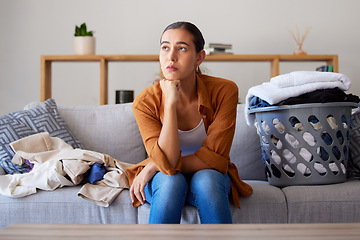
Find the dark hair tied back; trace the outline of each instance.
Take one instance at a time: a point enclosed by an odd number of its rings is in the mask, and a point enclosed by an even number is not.
[[[167,31],[167,30],[174,29],[182,28],[186,30],[192,34],[194,38],[193,40],[196,48],[196,51],[199,52],[203,50],[204,49],[205,41],[202,34],[198,28],[193,24],[189,22],[180,21],[178,22],[173,23],[166,27],[163,33]]]

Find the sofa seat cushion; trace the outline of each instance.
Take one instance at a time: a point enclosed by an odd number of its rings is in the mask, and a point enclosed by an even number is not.
[[[273,186],[269,185],[269,183],[265,181],[256,181],[246,180],[245,182],[249,184],[253,188],[253,192],[249,197],[240,197],[240,210],[233,205],[232,204],[232,209],[233,223],[287,223],[287,207],[285,195],[283,193],[280,188]]]
[[[146,153],[142,140],[132,109],[132,103],[127,103],[125,104],[108,105],[98,106],[80,106],[76,107],[58,106],[61,115],[67,123],[69,127],[80,140],[84,146],[85,149],[99,152],[107,154],[118,160],[135,164],[145,159]]]
[[[253,187],[253,192],[249,197],[240,197],[240,205],[241,209],[239,209],[233,204],[231,204],[231,208],[233,223],[287,223],[287,209],[285,197],[281,189],[270,185],[266,182],[262,181],[244,181]],[[183,209],[181,223],[190,224],[197,224],[201,222],[196,208],[187,204]],[[148,221],[150,210],[150,204],[146,203],[138,208],[138,215],[139,223],[146,224]]]
[[[306,186],[292,186],[283,188],[283,191],[286,197],[288,204],[288,214],[289,223],[317,223],[334,222],[332,223],[341,222],[360,222],[360,180],[354,180],[342,183],[326,185]]]
[[[239,175],[242,180],[267,180],[265,172],[265,165],[262,160],[261,153],[261,148],[260,144],[259,137],[254,126],[248,126],[245,119],[244,112],[244,104],[238,104],[237,111],[237,118],[235,132],[231,150],[230,153],[230,157],[231,161],[235,164],[238,169]]]
[[[0,207],[1,211],[0,220],[0,229],[12,223],[37,223],[92,224],[137,224],[137,209],[132,207],[128,190],[124,190],[107,208],[98,206],[84,200],[77,196],[81,186],[67,187],[58,189],[54,191],[39,191],[35,194],[25,197],[16,199],[12,198],[8,198],[0,195]]]

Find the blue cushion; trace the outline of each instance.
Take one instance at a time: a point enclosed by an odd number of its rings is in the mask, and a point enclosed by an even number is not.
[[[49,132],[50,136],[55,137],[59,137],[74,148],[83,148],[83,146],[70,130],[68,126],[60,115],[57,109],[57,106],[54,99],[49,99],[38,106],[30,109],[14,112],[0,117],[0,165],[8,174],[21,173],[25,173],[30,167],[26,165],[20,166],[12,163],[11,161],[15,153],[9,145],[12,142],[27,136],[41,132]]]

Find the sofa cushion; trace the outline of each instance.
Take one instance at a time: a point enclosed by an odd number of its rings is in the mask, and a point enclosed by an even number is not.
[[[245,119],[244,110],[245,104],[239,104],[237,108],[237,117],[236,128],[233,142],[232,147],[230,153],[230,158],[233,163],[237,166],[241,179],[246,180],[266,180],[265,170],[265,166],[262,161],[261,154],[261,148],[260,144],[259,137],[256,132],[256,128],[253,126],[248,126]]]
[[[135,164],[145,159],[146,153],[138,127],[133,114],[131,102],[124,104],[109,105],[95,106],[81,106],[75,107],[59,106],[59,111],[61,115],[65,120],[71,129],[81,141],[86,149],[107,154],[118,160]]]
[[[5,175],[6,173],[4,169],[0,166],[0,175]]]
[[[32,108],[10,113],[1,117],[0,118],[0,165],[8,174],[21,173],[25,172],[30,168],[26,165],[20,166],[12,163],[11,160],[15,153],[9,145],[12,142],[27,136],[41,132],[49,132],[50,136],[55,137],[59,137],[74,148],[84,148],[80,142],[70,130],[68,126],[61,116],[60,116],[54,99],[48,99],[48,100]]]
[[[254,191],[250,196],[246,197],[240,197],[240,210],[235,207],[235,205],[232,205],[232,211],[233,223],[287,223],[287,204],[285,196],[281,189],[277,187],[269,185],[269,183],[265,181],[253,181],[248,180],[244,181],[251,186]]]
[[[342,183],[326,185],[306,186],[294,186],[286,187],[282,189],[286,197],[288,204],[288,219],[289,223],[315,223],[334,222],[332,223],[341,222],[360,222],[360,180],[354,180]]]
[[[40,190],[35,194],[21,198],[10,198],[0,195],[0,207],[1,211],[0,218],[0,229],[12,223],[46,223],[69,224],[137,224],[137,209],[132,207],[128,190],[124,190],[108,207],[101,207],[77,197],[81,186],[59,188],[54,191],[44,191]]]

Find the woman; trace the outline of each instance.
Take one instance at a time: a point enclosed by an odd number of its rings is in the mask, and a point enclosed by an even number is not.
[[[161,69],[164,78],[157,83],[143,91],[135,100],[133,104],[133,109],[149,158],[138,164],[127,169],[130,185],[130,195],[134,206],[138,206],[146,201],[151,205],[150,210],[149,223],[180,223],[182,208],[186,202],[198,208],[201,223],[232,223],[229,200],[230,192],[235,205],[239,208],[239,195],[246,196],[253,192],[250,186],[240,180],[236,167],[230,161],[229,154],[234,134],[235,128],[238,91],[236,84],[228,80],[202,75],[198,70],[205,57],[203,36],[196,26],[187,22],[177,22],[168,26],[163,32],[160,43],[161,47],[159,57]]]

